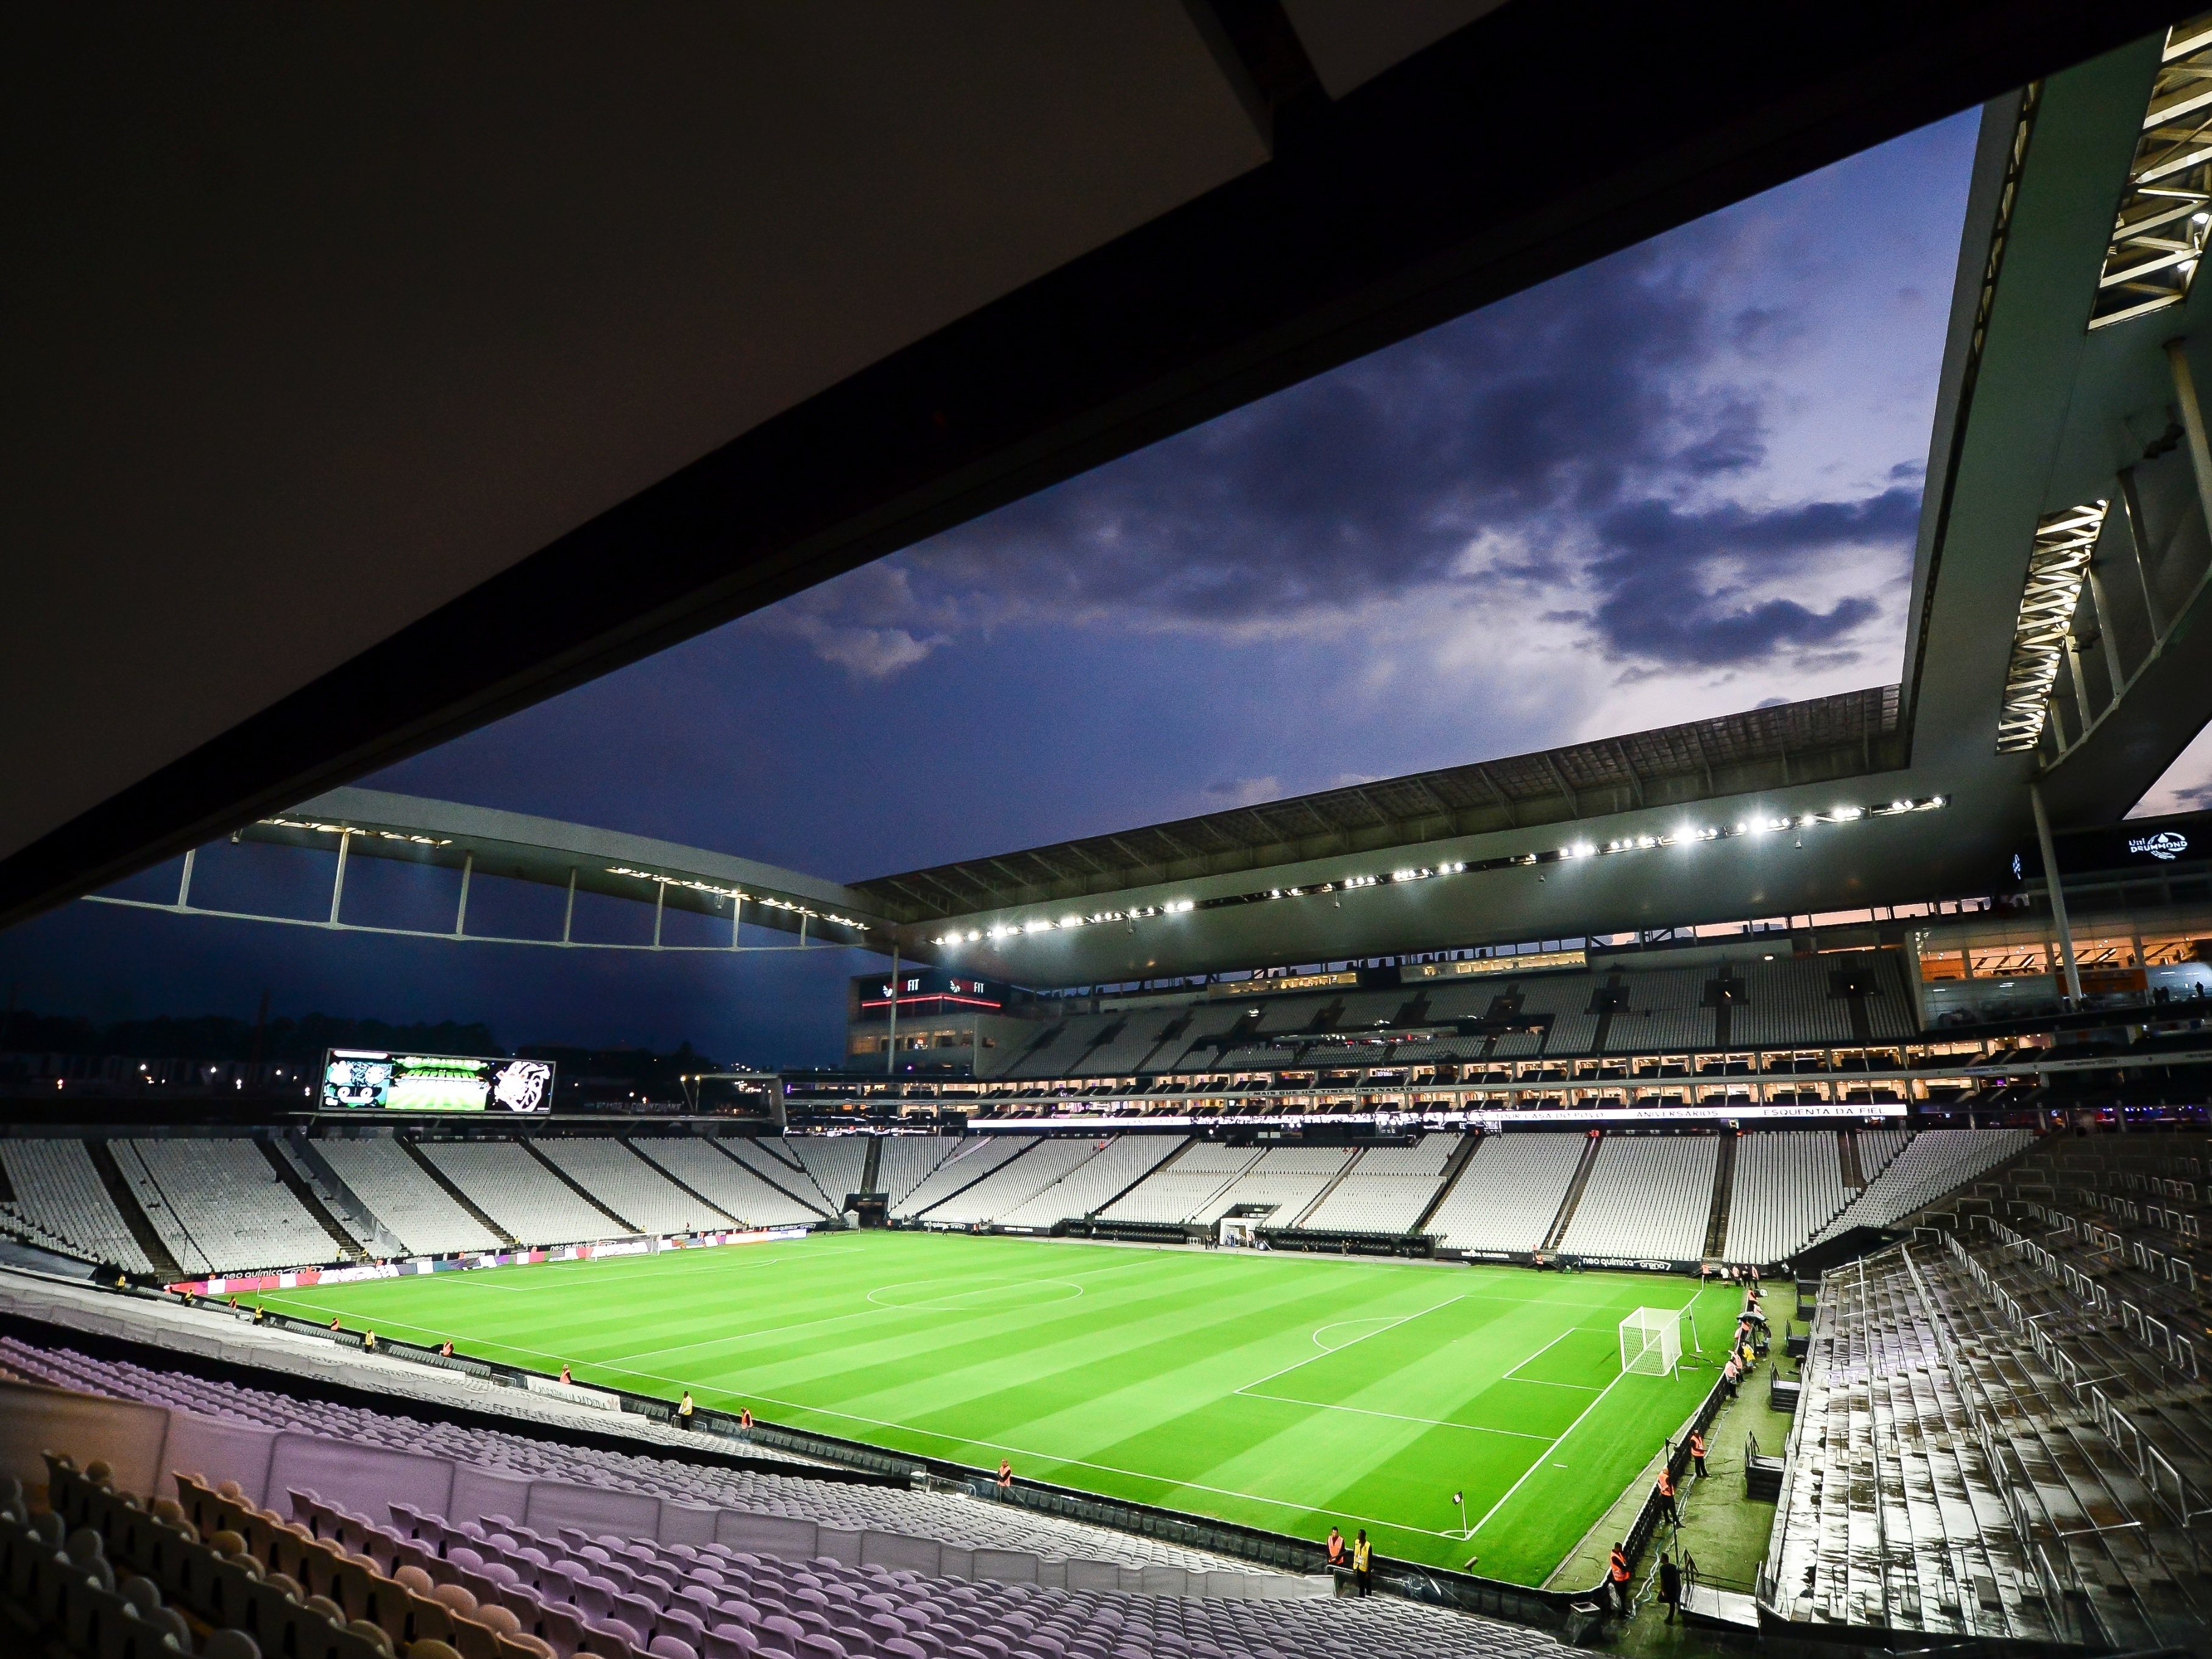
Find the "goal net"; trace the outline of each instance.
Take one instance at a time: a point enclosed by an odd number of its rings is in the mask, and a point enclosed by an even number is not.
[[[1620,1322],[1622,1372],[1668,1376],[1674,1373],[1680,1358],[1682,1313],[1680,1310],[1639,1307]]]

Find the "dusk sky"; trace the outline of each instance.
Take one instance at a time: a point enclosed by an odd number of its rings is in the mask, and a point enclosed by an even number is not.
[[[849,879],[1898,678],[1911,559],[1977,118],[1964,113],[1325,375],[363,781],[373,786],[608,825]],[[873,961],[839,951],[702,959],[386,940],[76,905],[0,936],[0,979],[24,1006],[94,1016],[252,1012],[264,986],[276,1012],[488,1020],[505,1042],[693,1042],[723,1059],[825,1064],[838,1052],[843,977]],[[327,906],[327,860],[227,847],[201,856],[200,902]],[[365,874],[349,917],[450,916],[452,876]],[[482,884],[470,911],[487,931],[538,914],[546,896]],[[2198,805],[2210,753],[2179,768],[2144,804]],[[174,864],[116,890],[173,896]],[[610,904],[603,936],[638,924]]]

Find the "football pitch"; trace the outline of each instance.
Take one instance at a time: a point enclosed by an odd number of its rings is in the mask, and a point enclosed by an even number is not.
[[[1228,1252],[1194,1252],[908,1232],[844,1233],[783,1243],[441,1274],[265,1294],[270,1307],[418,1342],[452,1339],[463,1352],[668,1397],[689,1387],[701,1404],[989,1468],[1008,1457],[1021,1475],[1310,1537],[1364,1526],[1383,1553],[1453,1568],[1478,1553],[1482,1574],[1538,1584],[1590,1528],[1710,1388],[1739,1298],[1682,1279]],[[1689,1353],[1674,1377],[1621,1372],[1617,1325],[1636,1306],[1691,1308],[1705,1359]]]

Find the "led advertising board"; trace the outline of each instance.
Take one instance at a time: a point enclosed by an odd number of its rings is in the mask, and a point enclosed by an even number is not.
[[[378,1109],[406,1112],[550,1112],[553,1102],[555,1065],[535,1060],[408,1054],[381,1051],[332,1049],[326,1052],[321,1105],[325,1109]]]

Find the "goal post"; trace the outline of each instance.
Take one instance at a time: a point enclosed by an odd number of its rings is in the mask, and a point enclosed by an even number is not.
[[[1619,1328],[1623,1374],[1673,1376],[1680,1360],[1682,1310],[1638,1307],[1621,1321]]]

